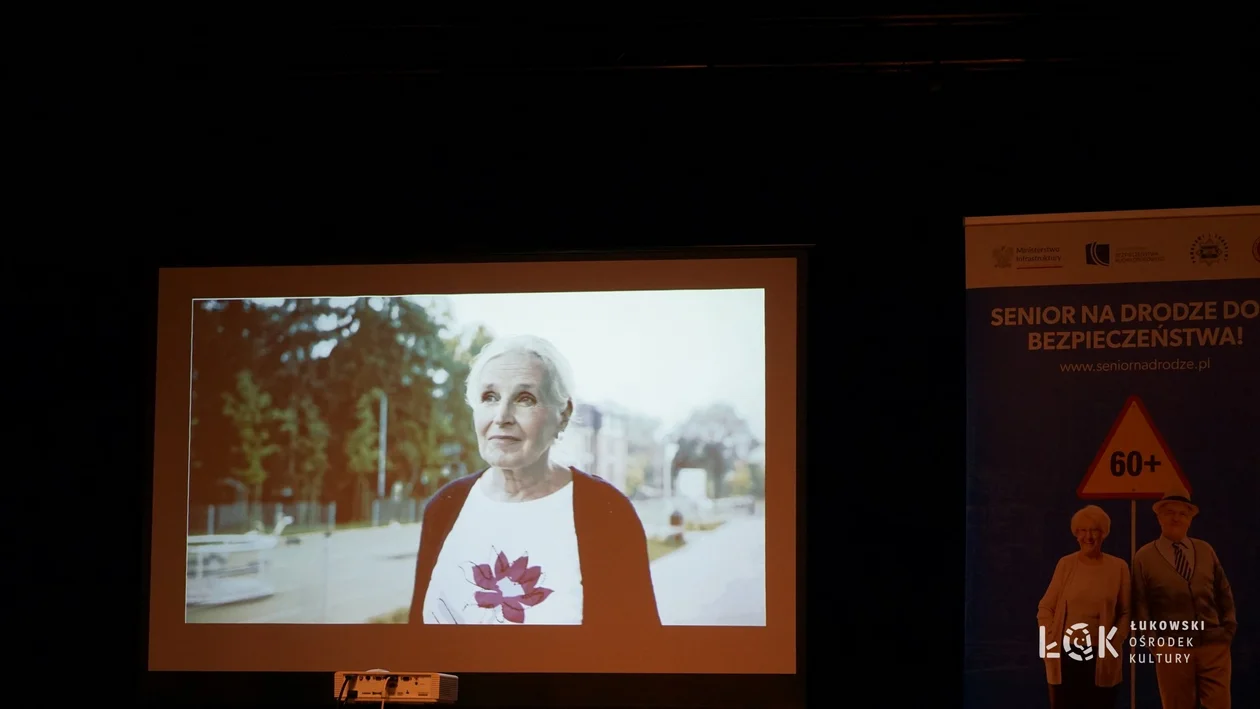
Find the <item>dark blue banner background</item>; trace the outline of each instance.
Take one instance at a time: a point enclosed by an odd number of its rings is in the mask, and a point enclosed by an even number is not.
[[[1233,647],[1233,706],[1260,706],[1260,533],[1260,319],[1170,324],[1174,326],[1243,326],[1242,346],[1056,351],[1028,351],[1028,326],[994,327],[988,323],[995,307],[1112,305],[1118,319],[1120,304],[1259,299],[1260,282],[1253,280],[1020,288],[977,289],[968,291],[968,459],[966,532],[965,689],[968,709],[1047,706],[1045,667],[1038,656],[1037,607],[1059,557],[1079,549],[1069,527],[1072,514],[1086,504],[1098,504],[1111,516],[1112,528],[1103,551],[1130,560],[1130,501],[1081,501],[1075,492],[1129,395],[1140,396],[1187,478],[1201,511],[1189,534],[1215,546],[1233,586],[1240,628]],[[1201,360],[1211,358],[1210,370],[1064,372],[1059,365],[1071,363]],[[1137,502],[1137,546],[1157,538],[1158,528],[1149,500]],[[1153,668],[1139,666],[1137,707],[1160,706]],[[1040,327],[1044,330],[1131,328],[1153,324],[1118,323],[1112,324]],[[1118,705],[1128,705],[1128,671]]]

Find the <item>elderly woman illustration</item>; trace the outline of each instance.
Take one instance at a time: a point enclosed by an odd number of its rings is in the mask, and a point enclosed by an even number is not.
[[[467,382],[467,402],[471,406],[480,454],[490,467],[445,485],[428,503],[423,518],[409,623],[589,625],[602,627],[660,625],[651,578],[645,531],[631,503],[617,488],[599,478],[551,460],[551,447],[569,424],[574,411],[572,375],[567,361],[548,341],[532,336],[518,336],[490,342],[474,360]]]
[[[1058,643],[1052,652],[1059,652],[1059,657],[1046,656],[1045,662],[1052,709],[1111,709],[1115,704],[1116,687],[1123,681],[1123,670],[1130,615],[1130,570],[1123,559],[1102,552],[1101,547],[1111,528],[1110,517],[1100,508],[1091,504],[1078,511],[1071,519],[1071,528],[1080,549],[1058,560],[1049,585],[1038,606],[1038,623],[1045,631],[1045,644]],[[1116,630],[1112,638],[1099,637],[1099,626]],[[1116,657],[1108,648],[1108,643],[1115,651]]]

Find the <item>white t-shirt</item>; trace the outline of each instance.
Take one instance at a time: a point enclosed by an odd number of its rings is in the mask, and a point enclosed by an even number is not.
[[[424,624],[498,624],[577,625],[582,624],[583,592],[573,507],[573,481],[546,497],[524,502],[498,502],[486,494],[486,476],[482,475],[470,489],[462,509],[439,553],[424,600],[423,617]]]

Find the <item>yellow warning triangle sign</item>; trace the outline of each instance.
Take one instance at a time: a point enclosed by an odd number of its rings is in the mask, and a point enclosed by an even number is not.
[[[1132,395],[1127,400],[1084,478],[1078,488],[1078,497],[1086,499],[1156,499],[1168,494],[1180,494],[1188,497],[1191,491],[1189,483],[1140,398]]]

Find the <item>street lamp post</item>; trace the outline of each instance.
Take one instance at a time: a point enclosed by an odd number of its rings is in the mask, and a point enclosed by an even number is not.
[[[378,460],[378,476],[377,495],[379,501],[385,497],[386,475],[386,455],[388,396],[383,390],[380,396],[379,425]]]

